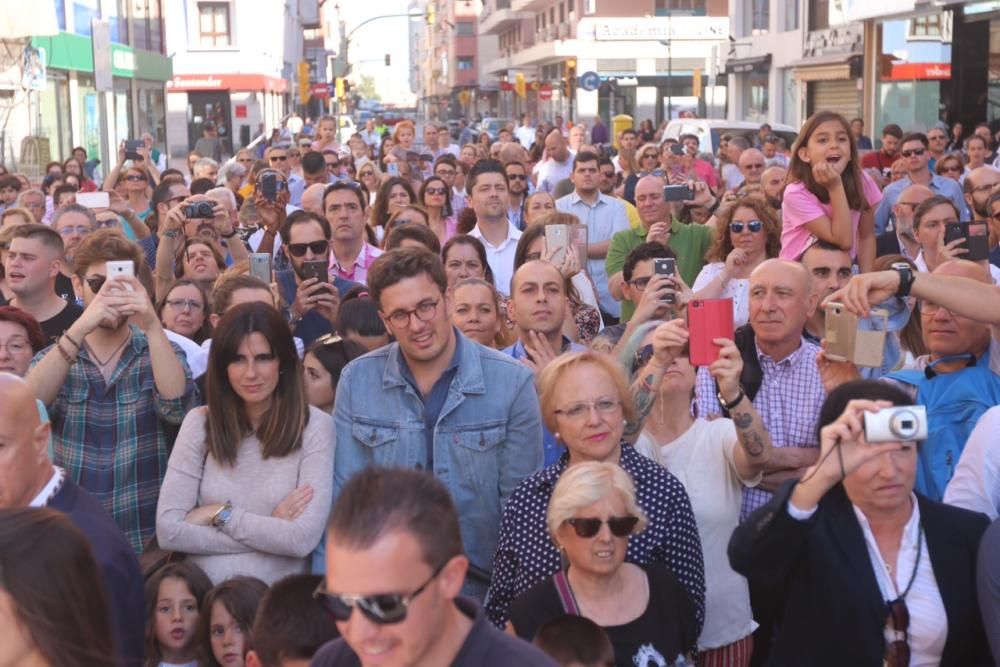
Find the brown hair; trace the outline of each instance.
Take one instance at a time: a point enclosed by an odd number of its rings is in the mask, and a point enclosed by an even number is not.
[[[199,609],[201,609],[203,599],[212,586],[211,582],[203,570],[193,563],[188,561],[180,561],[165,564],[147,577],[145,584],[146,618],[145,644],[146,650],[144,667],[158,667],[162,658],[160,647],[156,635],[156,611],[161,583],[168,578],[175,578],[184,582],[195,599]]]
[[[61,258],[64,252],[64,243],[61,236],[58,231],[47,225],[35,223],[30,223],[16,226],[11,236],[11,240],[20,238],[27,239],[37,239],[44,245],[56,251]],[[29,216],[31,212],[27,212]]]
[[[131,242],[117,229],[100,229],[87,235],[81,242],[75,252],[73,259],[73,271],[82,279],[89,268],[95,265],[109,261],[133,261],[137,277],[141,266],[145,266],[144,256],[140,248],[135,244]]]
[[[87,539],[64,513],[44,508],[8,508],[0,510],[0,587],[12,598],[17,620],[48,664],[64,667],[84,667],[115,664],[108,602],[102,577]]]
[[[519,240],[515,250],[513,266],[515,274],[519,267],[527,262],[528,249],[537,239],[544,236],[545,226],[551,224],[559,224],[576,225],[581,223],[576,215],[559,212],[553,212],[542,216],[534,222],[528,224]],[[571,278],[565,278],[564,283],[564,290],[574,306],[579,306],[582,302],[579,292],[573,284]],[[575,248],[570,247],[570,251],[575,252]],[[580,269],[585,270],[586,266]],[[513,273],[511,282],[513,283]],[[509,290],[512,286],[507,286]]]
[[[964,170],[964,161],[961,154],[952,152],[945,155],[940,159],[936,161],[935,168],[935,173],[938,175],[944,175],[945,167],[948,162],[957,162],[960,170]]]
[[[201,244],[209,248],[215,260],[217,267],[220,272],[226,269],[225,259],[220,249],[215,243],[205,239],[196,237],[194,238],[185,238],[181,245],[179,245],[175,253],[174,268],[174,276],[179,279],[184,277],[184,261],[186,258],[188,249],[193,245]]]
[[[581,664],[590,667],[614,667],[614,650],[608,635],[602,627],[582,616],[564,614],[550,619],[539,628],[533,641],[533,645],[552,658],[559,665]]]
[[[399,248],[385,253],[375,260],[368,272],[368,284],[372,300],[381,307],[380,297],[383,290],[396,284],[405,279],[425,274],[438,286],[443,296],[447,291],[447,277],[442,263],[438,256],[426,250],[410,248]]]
[[[253,646],[253,637],[251,632],[259,605],[268,588],[266,584],[258,578],[247,576],[235,576],[212,588],[206,595],[202,603],[196,631],[197,641],[201,648],[201,656],[198,667],[221,667],[212,650],[211,639],[211,624],[212,608],[216,602],[221,603],[238,625],[245,638],[243,646],[243,658]]]
[[[429,251],[437,255],[441,253],[441,244],[437,236],[429,226],[408,224],[388,227],[383,247],[386,251],[402,247],[403,240],[411,240],[419,243]]]
[[[745,196],[737,199],[736,203],[726,211],[718,215],[717,232],[714,236],[714,240],[705,257],[707,262],[725,262],[729,254],[734,248],[732,241],[732,234],[729,226],[737,209],[746,208],[753,210],[758,219],[764,223],[762,232],[766,235],[765,253],[767,258],[774,258],[779,256],[781,245],[780,236],[781,232],[780,225],[770,206],[760,198],[751,196]]]
[[[211,305],[208,294],[202,285],[194,280],[186,278],[181,278],[172,282],[164,293],[162,298],[158,300],[155,307],[158,318],[162,321],[162,316],[163,310],[171,292],[180,287],[191,287],[197,290],[202,300],[204,316],[203,324],[195,335],[194,342],[200,343],[210,336],[210,328],[208,316]]]
[[[215,328],[206,374],[205,391],[207,409],[206,432],[208,452],[221,464],[235,465],[240,442],[253,432],[259,440],[262,459],[285,457],[301,447],[303,432],[309,422],[309,407],[304,382],[302,368],[288,324],[275,308],[267,304],[255,302],[237,305],[226,312]],[[266,339],[280,366],[279,378],[270,405],[264,414],[259,427],[254,431],[249,422],[244,404],[234,391],[228,377],[228,366],[236,360],[239,345],[252,333],[259,333]]]
[[[389,196],[393,187],[400,186],[406,191],[409,196],[411,205],[417,203],[417,197],[409,181],[405,178],[401,176],[387,178],[380,187],[375,200],[375,204],[369,209],[369,224],[371,227],[384,226],[388,222],[389,216],[388,208],[389,206]]]
[[[231,306],[234,293],[241,289],[262,290],[271,293],[270,286],[259,279],[246,273],[236,273],[220,277],[215,283],[212,294],[212,313],[222,316]]]
[[[850,143],[850,159],[847,167],[841,177],[849,206],[852,210],[864,211],[870,208],[863,191],[863,180],[856,143],[848,122],[840,113],[824,110],[813,114],[802,127],[791,151],[791,158],[786,183],[800,182],[825,205],[830,203],[829,192],[814,179],[812,165],[802,160],[799,154],[800,150],[805,149],[812,136],[823,123],[831,121],[840,123],[846,132]]]
[[[263,667],[280,667],[283,660],[311,660],[321,646],[339,636],[336,624],[331,615],[311,596],[323,579],[321,575],[300,574],[288,576],[275,583],[260,602],[252,633],[255,653]]]
[[[390,216],[385,224],[384,233],[384,239],[387,239],[389,235],[396,226],[398,217],[408,211],[415,211],[425,220],[425,225],[429,227],[429,215],[426,209],[421,204],[409,204],[402,207],[395,213]],[[372,229],[369,225],[367,229]],[[383,239],[383,246],[385,242]]]
[[[481,278],[466,278],[456,283],[452,288],[452,296],[460,288],[466,286],[483,286],[489,290],[493,296],[495,309],[496,309],[498,320],[498,329],[494,339],[494,345],[497,349],[501,350],[508,347],[514,343],[516,339],[513,332],[508,326],[505,309],[502,300],[501,296],[493,284]]]

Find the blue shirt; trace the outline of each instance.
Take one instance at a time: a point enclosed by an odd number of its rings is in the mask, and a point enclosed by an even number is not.
[[[543,448],[544,466],[548,466],[558,461],[562,451],[561,447],[555,437],[543,423]],[[513,345],[501,351],[518,360],[522,360],[530,356],[519,338]],[[586,347],[572,341],[564,336],[561,353],[585,351]]]
[[[908,187],[913,184],[910,177],[906,176],[901,179],[887,186],[883,192],[883,198],[875,210],[874,219],[876,236],[886,231],[892,209],[901,193]],[[954,203],[958,210],[960,220],[968,220],[969,216],[961,187],[956,181],[933,173],[929,187],[935,194],[947,197]]]
[[[448,394],[452,382],[458,371],[460,360],[460,347],[456,344],[455,350],[449,364],[434,384],[429,394],[423,397],[423,407],[424,435],[427,453],[428,469],[433,469],[433,454],[434,430]],[[420,394],[418,385],[404,357],[402,357],[401,372],[404,378],[415,391]],[[454,329],[456,337],[462,334],[456,329]]]
[[[333,331],[335,324],[331,322],[314,310],[306,314],[294,329],[295,336],[301,339],[306,347],[320,337]],[[282,300],[289,308],[294,301],[298,290],[293,269],[274,271],[274,279],[277,283]],[[349,290],[358,284],[335,275],[331,277],[331,282],[342,296]]]

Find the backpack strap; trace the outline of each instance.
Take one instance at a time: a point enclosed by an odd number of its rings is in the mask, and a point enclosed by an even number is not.
[[[562,605],[563,609],[567,614],[577,616],[581,615],[564,571],[562,569],[554,575],[553,580]]]

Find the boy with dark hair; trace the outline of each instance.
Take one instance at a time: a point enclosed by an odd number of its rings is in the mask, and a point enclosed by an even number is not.
[[[246,656],[246,667],[307,667],[315,654],[323,645],[339,636],[334,619],[312,596],[323,580],[322,575],[300,574],[286,577],[273,585],[261,600],[251,634],[253,638],[253,648]]]

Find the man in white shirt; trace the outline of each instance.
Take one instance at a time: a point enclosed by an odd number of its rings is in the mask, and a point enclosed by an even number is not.
[[[536,166],[537,180],[537,190],[552,194],[560,181],[570,178],[572,171],[572,157],[568,148],[565,137],[558,130],[554,129],[545,137],[545,148],[547,159]]]
[[[589,151],[582,151],[575,157],[571,179],[574,185],[574,192],[557,200],[556,207],[558,211],[575,215],[588,229],[588,257],[587,270],[596,286],[602,311],[619,319],[621,312],[620,303],[610,294],[605,262],[613,234],[629,228],[628,218],[623,202],[614,197],[602,194],[600,189],[599,155]]]
[[[622,172],[623,168],[621,163],[623,157],[627,158],[629,157],[634,158],[638,140],[637,131],[633,128],[627,128],[621,132],[619,139],[619,154],[612,159],[616,174]]]
[[[520,126],[515,130],[514,135],[517,141],[526,149],[531,147],[535,140],[535,129],[530,122],[530,116],[526,113],[522,113],[520,120]]]
[[[451,142],[451,136],[447,125],[441,125],[437,131],[437,136],[438,144],[437,149],[434,153],[435,157],[439,157],[446,154],[449,154],[457,158],[460,152],[459,146]]]
[[[496,288],[505,296],[509,296],[511,279],[513,275],[514,256],[521,233],[507,218],[509,201],[508,182],[502,163],[495,160],[479,160],[468,173],[466,185],[469,196],[469,205],[476,213],[477,225],[469,234],[479,239],[485,247],[488,262],[494,276]]]

